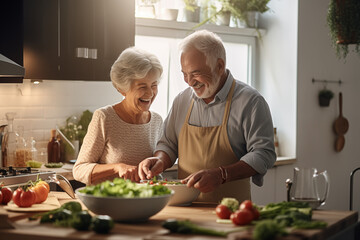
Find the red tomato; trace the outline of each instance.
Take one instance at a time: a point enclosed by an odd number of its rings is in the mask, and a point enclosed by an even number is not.
[[[35,192],[29,188],[28,187],[25,191],[23,188],[19,187],[18,189],[14,191],[13,196],[13,200],[16,205],[20,207],[28,207],[32,206],[35,202],[36,198]]]
[[[35,198],[35,203],[40,203],[44,202],[47,198],[49,193],[47,187],[43,184],[37,184],[35,185],[36,186],[29,188],[35,192],[36,200]]]
[[[3,197],[1,203],[1,204],[5,205],[9,202],[11,201],[13,192],[12,191],[9,187],[3,187],[2,186],[1,191]]]
[[[215,208],[215,211],[217,215],[220,219],[230,219],[230,217],[232,213],[230,209],[227,206],[220,204]]]
[[[1,191],[0,192],[0,203],[1,203],[3,199],[3,195]]]
[[[253,219],[256,220],[258,220],[260,216],[260,212],[258,211],[259,210],[254,207],[252,210],[253,215]]]
[[[231,215],[231,219],[234,224],[237,225],[246,225],[251,223],[253,219],[253,213],[248,209],[240,209],[242,210],[238,210]]]
[[[243,201],[240,205],[239,209],[241,210],[242,209],[246,209],[251,210],[253,209],[253,205],[251,201],[250,200],[247,200]]]

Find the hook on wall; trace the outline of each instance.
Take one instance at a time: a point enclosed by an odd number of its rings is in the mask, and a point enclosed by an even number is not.
[[[344,82],[341,80],[324,80],[316,79],[312,78],[312,83],[319,82],[326,84],[329,83],[338,83],[340,85]]]

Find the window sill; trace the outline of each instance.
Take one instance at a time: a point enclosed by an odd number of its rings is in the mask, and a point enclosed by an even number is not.
[[[156,35],[164,37],[169,37],[182,38],[189,34],[189,31],[193,31],[199,23],[189,22],[183,22],[163,20],[147,18],[136,18],[136,35],[148,35],[153,36],[155,32],[150,29],[164,30],[156,34]],[[196,29],[206,29],[215,33],[229,35],[233,36],[252,37],[264,36],[266,32],[264,29],[246,28],[223,26],[212,24],[204,24]]]
[[[277,157],[277,159],[274,165],[274,167],[285,165],[295,164],[294,163],[296,162],[296,158],[294,157]]]

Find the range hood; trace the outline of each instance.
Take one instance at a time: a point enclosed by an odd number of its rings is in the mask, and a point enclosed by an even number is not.
[[[0,55],[0,83],[22,83],[25,73],[25,69],[21,66],[8,58],[1,54]]]

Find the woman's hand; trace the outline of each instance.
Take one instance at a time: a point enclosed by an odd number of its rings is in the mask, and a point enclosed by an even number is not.
[[[134,166],[125,164],[118,164],[117,170],[120,178],[132,180],[130,181],[135,182],[140,182],[140,179],[138,173],[138,166]]]
[[[215,169],[211,169],[201,170],[197,172],[190,175],[181,181],[182,183],[187,184],[188,187],[193,187],[199,189],[200,191],[205,193],[213,191],[220,185],[221,185],[222,181],[221,172],[219,168],[213,168]]]
[[[164,162],[158,157],[149,157],[151,158],[147,158],[141,162],[140,162],[138,170],[138,174],[141,180],[143,180],[150,179],[159,174],[163,172],[164,168]]]

